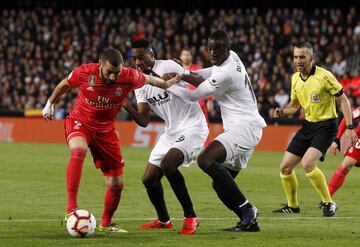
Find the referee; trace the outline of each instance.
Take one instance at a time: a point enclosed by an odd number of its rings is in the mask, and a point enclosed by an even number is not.
[[[352,146],[356,143],[357,138],[352,121],[350,105],[348,100],[342,89],[342,85],[338,82],[332,73],[320,67],[313,64],[313,48],[309,42],[302,42],[295,45],[293,57],[294,62],[297,72],[293,74],[291,82],[291,102],[284,108],[276,108],[274,112],[274,117],[287,116],[295,113],[301,106],[304,110],[305,114],[305,120],[302,127],[296,134],[289,145],[284,155],[280,165],[280,176],[287,199],[287,204],[283,207],[272,212],[279,213],[299,213],[300,209],[297,196],[298,184],[294,169],[299,162],[301,162],[306,174],[312,185],[320,195],[323,203],[323,216],[330,217],[334,215],[337,208],[329,193],[325,177],[323,173],[316,165],[317,160],[323,161],[328,148],[331,144],[336,135],[337,129],[337,118],[335,97],[337,98],[345,118],[346,119],[347,129],[344,134]]]

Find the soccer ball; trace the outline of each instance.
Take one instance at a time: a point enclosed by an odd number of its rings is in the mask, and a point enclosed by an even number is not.
[[[70,215],[70,216],[67,220],[67,230],[72,237],[81,237],[81,238],[90,236],[94,234],[96,226],[96,220],[94,216],[88,211],[86,210],[82,210],[78,209]]]

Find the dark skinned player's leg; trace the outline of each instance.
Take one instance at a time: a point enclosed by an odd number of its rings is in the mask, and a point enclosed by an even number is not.
[[[227,208],[233,211],[241,220],[241,211],[237,204],[237,202],[233,199],[231,194],[229,194],[225,191],[223,191],[221,186],[213,181],[212,184],[213,189],[214,189],[217,194],[219,198]],[[239,171],[235,171],[228,168],[226,168],[232,177],[235,179],[236,177],[239,173]]]
[[[192,202],[187,189],[184,178],[178,169],[179,166],[183,163],[184,159],[184,155],[182,151],[176,148],[171,148],[167,153],[163,159],[161,163],[161,168],[164,174],[167,178],[173,190],[183,209],[184,213],[184,217],[190,218],[197,217],[194,211]]]
[[[147,191],[148,196],[156,211],[158,216],[158,219],[162,222],[168,222],[170,219],[164,198],[164,193],[163,188],[161,183],[161,179],[163,176],[163,174],[160,168],[150,163],[148,163],[147,167],[143,176],[142,181]]]
[[[220,164],[226,160],[226,150],[222,143],[216,140],[214,140],[200,155],[198,158],[198,163],[199,167],[213,179],[213,186],[218,189],[216,191],[220,198],[230,198],[225,201],[237,206],[233,210],[241,219],[245,221],[243,224],[246,226],[244,228],[253,225],[253,220],[256,219],[256,211],[253,210],[253,206],[249,203],[235,182],[233,177],[225,167]],[[246,216],[246,220],[244,220],[244,216]],[[254,211],[255,213],[251,212]]]

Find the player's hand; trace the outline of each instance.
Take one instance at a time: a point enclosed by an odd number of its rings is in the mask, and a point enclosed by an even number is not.
[[[340,154],[340,148],[336,142],[332,142],[332,143],[329,149],[330,153],[331,153],[335,155]]]
[[[122,107],[126,109],[128,107],[129,103],[128,101],[129,101],[127,97],[125,97],[122,103]]]
[[[46,105],[45,106],[42,111],[42,115],[45,120],[45,121],[49,121],[53,119],[54,111],[54,104],[53,104],[48,100]]]
[[[345,140],[351,145],[349,146],[355,146],[355,145],[359,140],[357,135],[354,129],[346,129],[344,133],[345,136]]]
[[[276,108],[275,109],[273,113],[273,117],[276,118],[277,118],[283,115],[284,113],[283,109],[278,107]]]
[[[168,80],[166,80],[166,88],[168,88],[182,80],[183,76],[183,74],[176,74],[176,76],[175,77]]]
[[[171,79],[172,78],[176,77],[177,73],[173,72],[169,72],[171,73],[167,73],[163,74],[162,79],[167,80]]]

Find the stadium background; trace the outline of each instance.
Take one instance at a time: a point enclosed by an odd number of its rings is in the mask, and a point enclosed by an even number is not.
[[[226,211],[211,190],[209,180],[196,166],[183,171],[202,221],[198,234],[192,238],[181,238],[173,232],[138,232],[136,227],[140,220],[154,216],[140,181],[150,148],[124,148],[124,156],[127,162],[124,198],[116,216],[118,221],[133,232],[128,236],[106,236],[98,234],[92,242],[71,241],[60,224],[65,203],[64,174],[68,153],[63,136],[62,119],[68,112],[77,92],[70,93],[58,103],[56,117],[60,120],[46,123],[38,116],[50,93],[58,82],[78,64],[97,61],[99,53],[105,47],[114,46],[120,49],[124,55],[127,65],[131,66],[129,41],[138,37],[150,38],[159,59],[179,57],[180,48],[188,45],[193,51],[196,63],[208,66],[205,44],[208,33],[215,28],[223,28],[229,32],[232,40],[232,49],[238,52],[248,69],[259,103],[257,107],[270,125],[265,130],[264,140],[268,142],[262,150],[282,150],[304,117],[301,111],[289,119],[280,119],[275,122],[270,117],[275,106],[287,103],[290,85],[289,78],[293,70],[291,63],[291,45],[296,40],[306,39],[314,44],[318,64],[334,72],[342,83],[353,107],[360,105],[360,80],[359,69],[360,53],[360,2],[356,0],[350,1],[228,1],[102,1],[28,1],[1,1],[0,6],[0,71],[0,162],[2,169],[0,176],[0,246],[113,246],[115,240],[120,240],[123,246],[185,246],[194,244],[200,246],[359,246],[359,210],[354,200],[359,197],[358,188],[359,174],[356,170],[350,174],[342,190],[335,198],[341,208],[331,221],[322,218],[318,209],[313,206],[319,201],[299,167],[300,202],[304,210],[299,217],[277,217],[269,212],[284,200],[278,176],[278,164],[281,158],[281,152],[255,152],[248,169],[239,174],[238,182],[261,211],[260,221],[263,231],[257,235],[223,235],[218,230],[235,222],[234,216]],[[97,216],[101,214],[103,196],[98,186],[103,183],[88,154],[84,171],[84,180],[81,185],[80,202]],[[151,122],[149,129],[136,128],[125,113],[121,111],[117,124],[120,134],[127,135],[128,146],[151,147],[163,127],[160,122]],[[181,220],[181,209],[165,183],[169,208],[177,226]],[[328,157],[322,168],[327,178],[340,162],[342,157]],[[213,134],[221,131],[217,105],[211,113]]]
[[[0,39],[0,116],[21,117],[26,116],[39,117],[48,97],[58,82],[80,63],[97,62],[100,53],[104,48],[112,46],[118,48],[123,53],[126,66],[132,66],[130,43],[133,39],[144,38],[150,39],[157,58],[162,59],[178,58],[183,47],[191,48],[195,62],[205,67],[209,66],[206,40],[211,30],[222,29],[228,31],[232,43],[231,48],[238,53],[248,70],[258,102],[259,111],[269,124],[300,124],[305,117],[301,110],[289,118],[271,119],[274,107],[286,105],[289,100],[290,86],[290,77],[293,72],[292,61],[292,43],[301,40],[309,40],[314,46],[316,63],[332,71],[343,85],[353,107],[360,106],[360,26],[359,1],[343,1],[340,5],[335,1],[320,2],[314,1],[290,2],[284,1],[269,2],[257,1],[241,1],[241,5],[235,1],[188,1],[140,1],[127,3],[122,1],[23,1],[2,2],[0,29],[2,36],[7,38]],[[74,90],[60,100],[56,105],[55,119],[63,119],[69,112],[78,91]],[[0,140],[19,140],[14,135],[21,126],[0,120]],[[220,109],[215,101],[208,112],[211,122],[220,123]],[[131,120],[126,111],[122,110],[118,115],[118,120]],[[286,134],[278,139],[289,139],[293,132],[279,131]],[[128,97],[132,103],[136,104],[133,92]],[[156,116],[152,116],[153,120],[160,120]],[[272,132],[271,126],[267,132]]]

